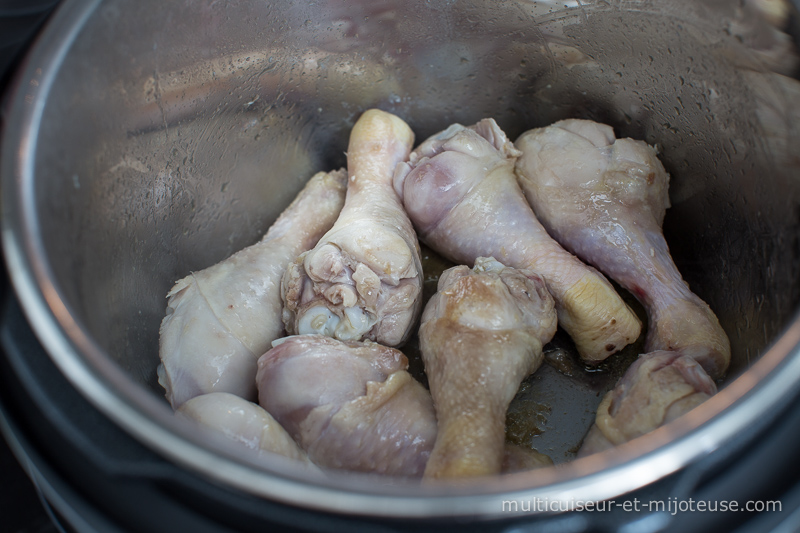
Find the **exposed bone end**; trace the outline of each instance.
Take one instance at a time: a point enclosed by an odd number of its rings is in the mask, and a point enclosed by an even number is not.
[[[338,339],[343,341],[352,340],[361,340],[370,331],[377,320],[373,315],[358,307],[348,307],[344,309],[344,316],[337,326],[334,336]]]
[[[348,284],[339,283],[328,287],[324,292],[324,297],[334,305],[340,305],[344,307],[351,307],[357,304],[358,298],[356,288]]]
[[[314,252],[301,256],[290,265],[285,273],[282,286],[284,298],[283,320],[288,334],[319,334],[345,341],[368,339],[390,346],[397,346],[407,335],[419,308],[416,297],[419,292],[419,283],[413,284],[416,290],[411,290],[403,280],[396,286],[383,286],[380,277],[367,266],[359,262],[354,270],[343,262],[337,267],[337,258],[341,258],[339,247],[326,245],[331,254],[315,254],[316,258],[309,258]],[[398,325],[399,312],[409,307],[412,313]],[[310,262],[321,266],[311,273],[307,267]],[[325,280],[325,276],[331,278],[338,281]]]
[[[317,334],[335,338],[344,341],[357,341],[363,339],[370,331],[377,321],[375,316],[359,307],[345,307],[334,310],[320,303],[299,312],[297,321],[297,335]]]
[[[585,275],[569,288],[557,302],[556,306],[559,325],[572,337],[581,358],[589,362],[600,362],[633,342],[640,336],[642,326],[641,321],[607,281],[598,275],[591,272]]]
[[[319,305],[308,309],[299,316],[297,322],[297,334],[301,335],[314,334],[318,334],[333,337],[341,321],[339,317],[325,306]]]

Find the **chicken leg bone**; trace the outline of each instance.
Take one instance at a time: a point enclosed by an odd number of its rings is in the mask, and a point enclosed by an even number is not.
[[[343,340],[358,340],[365,338],[390,346],[398,346],[407,338],[421,307],[420,295],[422,278],[419,246],[413,228],[392,187],[392,177],[395,165],[407,159],[415,138],[408,125],[396,116],[377,110],[369,110],[360,117],[352,130],[347,154],[349,181],[345,205],[334,227],[322,238],[314,249],[298,257],[286,272],[282,284],[285,307],[283,317],[289,334],[323,334]]]
[[[425,141],[411,154],[409,163],[398,165],[394,179],[394,185],[423,241],[455,263],[472,264],[478,256],[493,257],[505,265],[537,272],[544,277],[555,300],[559,323],[572,337],[581,356],[588,361],[600,361],[637,339],[641,330],[641,322],[602,275],[565,250],[549,236],[532,211],[516,181],[514,165],[519,153],[492,119],[486,119],[469,128],[456,124]]]
[[[425,308],[420,329],[420,344],[438,421],[438,435],[425,472],[427,478],[448,478],[496,474],[501,471],[504,455],[504,425],[506,412],[523,379],[539,368],[542,361],[542,348],[556,333],[557,319],[553,300],[541,278],[532,271],[507,268],[492,258],[476,258],[474,269],[458,266],[445,271],[439,281],[438,290]]]
[[[615,280],[640,300],[648,313],[649,329],[645,344],[645,351],[674,350],[694,357],[715,380],[724,375],[730,360],[730,342],[710,307],[691,291],[672,260],[661,227],[669,201],[668,193],[669,177],[652,147],[643,142],[630,139],[616,139],[610,126],[586,120],[565,120],[547,127],[528,131],[517,140],[516,145],[522,152],[516,164],[518,178],[528,200],[546,228],[562,245]]]
[[[343,170],[315,175],[259,242],[238,252],[222,262],[181,279],[168,293],[167,313],[160,327],[158,378],[173,408],[177,408],[192,397],[211,392],[229,392],[249,400],[256,399],[255,375],[257,358],[267,350],[273,340],[283,335],[282,310],[280,283],[287,265],[299,254],[312,248],[321,236],[332,227],[344,203],[346,176]]]

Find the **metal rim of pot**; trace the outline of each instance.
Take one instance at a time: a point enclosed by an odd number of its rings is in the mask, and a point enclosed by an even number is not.
[[[267,471],[236,457],[217,443],[203,442],[194,428],[174,418],[168,406],[124,373],[73,318],[56,285],[41,241],[34,199],[35,164],[34,157],[45,104],[58,71],[72,43],[101,0],[67,1],[59,8],[17,74],[2,145],[2,241],[9,274],[24,311],[40,341],[68,380],[97,408],[127,432],[171,461],[240,490],[292,505],[331,512],[390,517],[497,516],[503,509],[503,501],[534,501],[557,502],[560,510],[579,503],[610,499],[656,481],[721,448],[741,432],[764,423],[796,396],[800,382],[800,316],[796,316],[756,363],[709,400],[686,415],[657,430],[614,449],[552,468],[457,485],[425,486],[403,484],[375,486],[366,475],[333,476],[321,481],[278,461]]]

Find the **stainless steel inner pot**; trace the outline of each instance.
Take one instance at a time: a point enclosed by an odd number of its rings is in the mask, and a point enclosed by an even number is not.
[[[503,500],[591,501],[615,497],[672,473],[725,446],[736,434],[755,431],[800,388],[800,280],[800,174],[797,154],[800,129],[800,85],[792,78],[798,67],[789,36],[774,29],[786,13],[760,13],[748,2],[713,0],[371,1],[324,0],[319,2],[66,0],[20,71],[5,130],[2,157],[3,245],[12,281],[39,339],[70,381],[113,421],[167,458],[220,482],[271,499],[316,509],[376,516],[499,516]],[[374,106],[406,119],[420,140],[456,121],[465,124],[493,116],[512,139],[526,129],[570,117],[590,118],[613,124],[617,133],[657,144],[672,180],[665,232],[678,266],[694,290],[713,307],[731,340],[734,363],[719,395],[667,426],[611,451],[546,469],[455,486],[428,486],[343,473],[320,482],[282,462],[254,465],[174,419],[156,380],[158,330],[170,284],[190,271],[204,268],[258,239],[314,171],[342,166],[348,133],[359,113]]]

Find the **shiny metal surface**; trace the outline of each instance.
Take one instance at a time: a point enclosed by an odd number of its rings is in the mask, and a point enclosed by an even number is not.
[[[191,10],[173,3],[69,0],[64,2],[20,74],[2,145],[3,245],[13,284],[40,339],[63,372],[98,407],[137,438],[179,463],[254,494],[311,508],[378,516],[503,516],[503,500],[591,501],[613,497],[665,476],[714,451],[742,432],[753,431],[800,388],[800,281],[800,174],[797,157],[800,87],[789,75],[798,68],[787,42],[737,2],[527,2],[342,2],[331,0],[319,3],[197,2]],[[348,131],[361,111],[374,105],[406,118],[420,140],[454,122],[469,123],[492,115],[513,139],[525,129],[569,117],[592,118],[613,124],[619,134],[656,143],[673,180],[665,230],[677,263],[695,291],[715,309],[733,344],[733,366],[725,387],[711,401],[662,429],[612,451],[545,470],[459,486],[425,487],[405,483],[377,484],[369,477],[343,475],[320,483],[281,463],[256,468],[236,458],[220,443],[207,443],[174,419],[155,382],[158,330],[169,285],[187,272],[207,266],[257,239],[315,170],[342,165]]]

